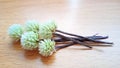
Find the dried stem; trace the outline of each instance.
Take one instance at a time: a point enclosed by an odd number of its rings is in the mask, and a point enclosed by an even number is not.
[[[66,40],[73,41],[75,43],[77,43],[83,45],[87,47],[92,48],[92,47],[87,45],[84,43],[72,38],[68,37],[65,36],[60,34],[54,33],[55,35],[61,37]]]
[[[97,40],[95,39],[104,39],[108,38],[108,36],[104,37],[100,36],[95,36],[95,35],[91,37],[85,37],[78,35],[65,32],[58,30],[55,31],[58,32],[68,35],[76,37],[79,37],[77,39],[81,40],[82,41],[89,41],[97,43],[101,43],[108,44],[114,44],[110,42],[106,42]]]
[[[75,44],[74,42],[71,43],[59,46],[55,46],[55,49],[58,50],[71,46]]]

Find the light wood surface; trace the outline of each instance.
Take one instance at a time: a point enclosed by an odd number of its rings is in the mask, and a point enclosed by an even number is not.
[[[120,17],[120,0],[0,0],[0,68],[120,68]],[[89,50],[85,47],[81,46],[73,46],[57,51],[53,56],[46,58],[42,57],[39,55],[37,50],[33,51],[26,51],[21,48],[20,43],[13,43],[9,37],[7,33],[9,26],[16,23],[23,24],[28,20],[37,20],[41,23],[46,21],[51,20],[51,19],[56,21],[57,25],[58,25],[58,29],[68,32],[77,34],[85,36],[89,36],[98,33],[101,35],[108,35],[109,37],[108,41],[114,42],[114,46],[110,47],[92,46],[95,47],[91,50]]]

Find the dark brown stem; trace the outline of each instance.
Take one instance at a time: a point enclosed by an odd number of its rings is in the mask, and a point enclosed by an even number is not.
[[[89,38],[78,35],[65,32],[58,30],[55,31],[58,32],[68,35],[78,37],[79,40],[85,41],[89,41],[97,43],[101,43],[108,44],[114,44],[110,42],[105,42],[92,39],[89,37]],[[109,36],[105,37],[105,38],[109,38],[107,37]],[[99,35],[99,37],[100,37],[100,36]]]
[[[97,40],[106,39],[109,37],[107,36],[89,36],[86,38],[89,38],[93,40]],[[53,37],[54,41],[58,42],[62,42],[69,41],[69,40],[62,39],[61,37],[54,37],[54,39]],[[74,37],[70,37],[72,38],[83,42],[86,41],[86,40]]]
[[[75,34],[64,32],[60,30],[56,30],[56,32],[58,32],[68,35],[77,37],[81,38],[85,39],[83,38],[85,37],[81,36]]]
[[[55,46],[55,49],[58,50],[71,46],[75,44],[74,42],[71,43],[59,46]]]
[[[85,37],[93,40],[97,40],[106,39],[109,37],[107,36],[96,36],[95,35],[91,36]]]
[[[66,36],[55,33],[54,32],[55,35],[61,37],[66,40],[73,41],[75,43],[77,43],[83,45],[87,47],[92,48],[92,47],[85,44],[84,43],[74,39],[69,37],[66,37]]]

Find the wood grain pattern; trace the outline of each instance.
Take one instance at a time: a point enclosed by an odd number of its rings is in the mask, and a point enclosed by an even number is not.
[[[120,43],[119,39],[120,31],[120,0],[0,0],[0,51],[0,68],[119,68],[120,66]],[[20,45],[20,43],[12,42],[7,33],[8,27],[13,24],[16,23],[23,24],[28,20],[34,20],[32,19],[37,20],[41,23],[51,19],[55,20],[58,25],[58,29],[68,32],[79,34],[85,36],[92,35],[98,33],[101,35],[109,35],[110,38],[105,41],[111,41],[115,44],[111,47],[92,46],[95,48],[91,50],[89,50],[82,46],[73,46],[60,50],[53,55],[53,56],[46,58],[42,57],[39,55],[37,50],[31,51],[27,51],[22,49]]]

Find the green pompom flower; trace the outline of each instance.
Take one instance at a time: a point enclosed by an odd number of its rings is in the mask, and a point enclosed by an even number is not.
[[[23,34],[23,30],[21,25],[19,24],[13,24],[13,25],[9,27],[8,32],[9,36],[16,40],[19,40],[22,34]]]
[[[52,39],[44,39],[44,40],[39,42],[39,47],[38,45],[39,49],[39,52],[41,55],[46,57],[51,55],[56,51],[55,48],[55,42],[53,41],[50,40]]]
[[[38,32],[39,30],[39,23],[37,21],[31,20],[33,21],[27,21],[27,23],[25,25],[26,30],[29,31]]]
[[[39,33],[40,39],[49,39],[53,37],[53,33],[54,33],[57,27],[55,23],[56,22],[50,21],[45,23],[44,23],[40,25],[40,28]]]
[[[55,22],[53,21],[49,21],[47,22],[43,24],[45,25],[43,25],[46,29],[51,31],[54,32],[56,30],[57,26]]]
[[[39,33],[39,38],[42,39],[51,39],[53,35],[53,33],[49,30],[48,30],[43,26],[41,26]]]
[[[38,34],[33,32],[34,31],[29,31],[31,32],[27,32],[22,35],[21,40],[21,44],[23,48],[28,50],[32,50],[38,47],[38,43],[37,43],[39,40]]]

